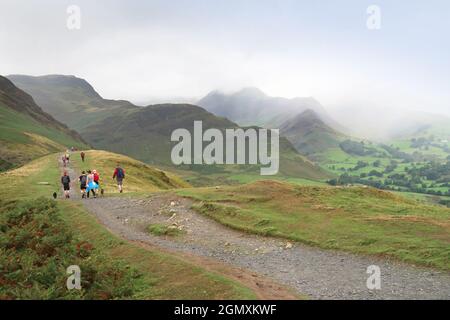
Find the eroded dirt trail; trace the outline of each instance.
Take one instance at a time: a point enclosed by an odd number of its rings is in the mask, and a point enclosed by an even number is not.
[[[86,208],[91,212],[110,230],[126,239],[157,246],[166,250],[181,252],[196,257],[205,257],[235,267],[243,268],[271,278],[315,299],[450,299],[450,273],[415,267],[404,264],[371,257],[365,257],[339,252],[323,250],[277,239],[249,235],[226,227],[191,210],[191,201],[172,194],[164,193],[143,198],[115,197],[100,198],[84,201]],[[146,230],[147,226],[155,223],[164,223],[183,230],[183,234],[175,237],[150,235]],[[381,290],[369,290],[365,284],[369,275],[365,272],[370,265],[378,265],[381,270]]]

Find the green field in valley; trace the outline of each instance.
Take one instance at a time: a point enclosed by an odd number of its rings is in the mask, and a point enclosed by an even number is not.
[[[426,138],[422,137],[403,140],[394,140],[389,145],[360,141],[353,141],[337,148],[331,148],[319,157],[322,166],[337,177],[328,181],[333,185],[363,184],[382,189],[407,192],[427,194],[442,197],[442,204],[447,204],[444,197],[450,195],[450,144],[444,140],[436,138]]]

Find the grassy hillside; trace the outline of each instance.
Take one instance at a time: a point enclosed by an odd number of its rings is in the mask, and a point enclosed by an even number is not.
[[[101,98],[85,80],[70,76],[51,76],[35,77],[14,75],[8,77],[19,86],[32,94],[35,99],[44,105],[47,111],[73,128],[78,129],[85,140],[96,148],[121,153],[153,165],[171,166],[170,152],[174,144],[170,140],[170,136],[173,130],[180,128],[186,128],[192,132],[193,123],[196,119],[203,121],[204,130],[211,128],[217,128],[222,130],[226,128],[238,128],[236,124],[224,118],[218,117],[197,106],[182,104],[169,104],[149,106],[144,108],[137,107],[123,101],[112,101]],[[280,145],[281,160],[280,169],[280,175],[312,179],[325,179],[331,177],[324,170],[299,155],[288,141],[282,137]],[[218,175],[222,178],[227,175],[238,174],[259,175],[259,166],[193,166],[177,168],[192,172],[193,175]]]
[[[0,249],[3,270],[0,274],[0,298],[65,299],[77,299],[94,298],[98,299],[119,298],[154,299],[255,299],[255,293],[238,283],[213,272],[207,271],[181,258],[175,257],[159,251],[128,243],[114,236],[97,222],[93,216],[86,212],[79,202],[49,200],[53,192],[60,189],[58,181],[60,173],[57,165],[58,153],[37,159],[22,167],[0,174],[0,182],[2,186],[2,199],[0,203],[0,241],[6,245]],[[78,263],[82,268],[82,291],[68,293],[65,287],[67,260]],[[44,259],[41,250],[46,250],[45,264],[30,262]],[[13,263],[5,257],[15,256],[20,263]],[[105,272],[114,277],[104,277]],[[21,225],[16,224],[21,216]]]
[[[2,160],[7,163],[5,169],[25,163],[32,159],[51,153],[64,150],[72,146],[79,148],[86,148],[86,144],[75,139],[61,131],[55,128],[45,126],[29,116],[17,112],[5,106],[0,103],[0,152]]]
[[[0,103],[17,112],[29,116],[44,126],[53,128],[61,131],[75,140],[82,142],[81,136],[76,132],[70,129],[64,124],[56,120],[49,114],[43,111],[36,103],[30,95],[17,87],[9,80],[7,78],[0,76]]]
[[[178,128],[184,128],[193,133],[193,121],[202,120],[204,129],[215,128],[222,130],[229,128],[237,128],[238,126],[226,119],[217,117],[196,106],[190,105],[175,105],[167,104],[151,106],[137,110],[124,117],[115,116],[88,128],[85,132],[85,138],[92,137],[92,143],[100,148],[128,154],[138,159],[148,163],[168,166],[172,165],[170,157],[171,150],[175,143],[170,141],[171,132]],[[322,169],[299,155],[288,141],[282,137],[280,141],[280,174],[289,176],[316,179],[324,179],[328,176]],[[224,176],[239,172],[252,175],[259,174],[259,166],[253,165],[238,166],[204,165],[184,165],[181,169],[198,173],[202,175],[219,175]],[[117,123],[117,126],[111,126],[111,123]]]
[[[31,95],[44,111],[50,114],[60,121],[66,124],[70,127],[80,132],[85,128],[93,123],[104,119],[116,113],[120,113],[138,108],[127,101],[103,99],[86,80],[72,76],[60,75],[54,75],[40,76],[36,77],[23,75],[11,75],[7,77],[17,86]]]
[[[198,107],[192,105],[174,104],[164,104],[151,106],[144,108],[137,109],[127,114],[114,115],[87,128],[82,134],[98,148],[105,149],[128,154],[137,159],[150,163],[171,164],[170,153],[171,149],[174,144],[170,140],[171,133],[178,128],[185,128],[192,132],[194,121],[197,120],[202,121],[204,130],[211,128],[216,128],[220,129],[237,127],[235,124],[223,118],[219,118],[209,113]]]
[[[178,194],[198,200],[194,208],[200,212],[226,225],[253,233],[275,236],[331,249],[339,249],[357,253],[380,255],[390,257],[409,262],[438,267],[442,269],[450,270],[450,209],[438,206],[427,205],[395,195],[391,193],[370,188],[358,187],[336,187],[302,186],[272,181],[262,181],[240,186],[181,190]]]
[[[36,105],[31,97],[27,94],[13,85],[8,79],[0,76],[0,170],[4,170],[25,163],[30,160],[43,155],[63,150],[72,146],[79,148],[85,148],[88,146],[77,133],[70,130],[64,125],[60,123],[44,112]]]
[[[167,189],[188,187],[190,185],[177,176],[171,173],[159,170],[139,161],[126,156],[105,151],[93,150],[85,151],[85,162],[81,162],[80,152],[72,153],[71,159],[72,163],[81,171],[83,170],[96,169],[100,175],[100,182],[101,186],[108,194],[112,192],[116,193],[117,187],[112,177],[114,169],[118,163],[125,170],[126,176],[124,180],[124,189],[128,192],[140,193],[145,192],[153,192]]]
[[[394,146],[405,152],[410,153],[419,152],[425,157],[436,160],[436,161],[443,160],[450,156],[450,119],[444,117],[432,123],[425,125],[415,132],[411,134],[400,137],[389,142]]]
[[[318,155],[332,148],[336,148],[346,137],[329,126],[312,110],[307,110],[303,112],[283,123],[280,128],[280,133],[284,136],[291,142],[298,152],[304,155],[309,156],[313,159],[318,157]]]

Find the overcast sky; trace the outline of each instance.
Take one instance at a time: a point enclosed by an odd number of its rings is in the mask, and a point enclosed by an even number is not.
[[[340,1],[260,0],[228,0],[102,1],[0,0],[0,74],[26,74],[33,75],[56,74],[72,74],[86,79],[106,98],[125,99],[138,103],[199,98],[215,89],[230,91],[247,86],[258,87],[270,95],[290,97],[299,96],[313,96],[329,108],[346,106],[384,109],[395,108],[419,109],[450,114],[450,1],[383,1],[347,0]],[[69,30],[66,26],[67,15],[66,10],[69,5],[78,5],[81,10],[81,30]],[[371,30],[366,27],[368,5],[377,4],[381,10],[381,30]]]

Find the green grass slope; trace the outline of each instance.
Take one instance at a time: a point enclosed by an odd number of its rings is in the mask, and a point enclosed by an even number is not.
[[[341,141],[345,139],[344,135],[338,132],[329,126],[312,110],[307,110],[303,112],[283,123],[280,128],[280,133],[290,141],[299,153],[315,159],[322,153],[332,148],[336,148]]]
[[[103,99],[86,80],[72,76],[62,75],[49,75],[36,77],[24,75],[10,75],[8,77],[15,85],[31,95],[44,111],[50,114],[58,120],[66,124],[70,127],[80,132],[89,125],[106,118],[116,113],[121,113],[138,108],[127,101]]]
[[[51,199],[52,192],[60,189],[59,182],[60,171],[57,164],[60,154],[53,154],[35,160],[22,167],[0,174],[0,183],[3,187],[0,208],[0,259],[2,267],[0,274],[0,299],[250,299],[257,297],[252,290],[233,280],[213,271],[208,271],[182,258],[173,256],[153,248],[147,248],[126,242],[110,233],[90,214],[85,211],[81,203],[73,201],[55,201]],[[66,288],[66,267],[77,263],[81,268],[82,290],[69,292]],[[152,178],[146,175],[141,177],[139,184],[153,185],[159,178],[158,174]],[[103,159],[101,153],[97,155],[99,161]],[[106,160],[110,158],[108,153]]]
[[[204,130],[211,128],[216,128],[223,131],[228,128],[239,128],[236,124],[224,118],[219,118],[199,107],[193,105],[175,104],[166,104],[146,107],[131,112],[125,116],[117,115],[106,119],[86,129],[83,136],[98,148],[110,150],[130,155],[140,160],[148,163],[169,166],[173,165],[170,158],[172,148],[176,143],[170,141],[171,134],[175,129],[184,128],[193,133],[193,127],[194,121],[202,121]],[[329,177],[326,172],[301,156],[297,152],[285,138],[280,138],[280,175],[303,178],[316,179],[324,179]],[[224,175],[241,172],[252,175],[259,174],[259,166],[254,165],[232,166],[191,165],[182,167],[183,169],[207,175],[220,173]]]
[[[116,193],[117,187],[112,177],[115,168],[118,163],[125,170],[126,176],[124,180],[124,188],[127,193],[146,193],[169,189],[189,187],[190,185],[177,176],[169,172],[160,170],[132,158],[119,154],[106,151],[94,150],[85,151],[85,162],[81,161],[80,151],[72,153],[71,158],[72,165],[76,167],[81,171],[93,170],[94,168],[100,175],[100,184],[107,194]]]
[[[198,200],[194,207],[200,212],[228,226],[253,233],[280,237],[329,249],[338,249],[357,253],[379,255],[395,258],[404,261],[450,270],[450,209],[439,206],[424,205],[423,203],[398,196],[392,193],[365,187],[337,187],[303,186],[273,181],[261,181],[245,185],[217,188],[190,189],[180,190],[179,194]]]
[[[30,160],[43,155],[63,150],[72,146],[79,148],[86,148],[87,145],[78,134],[57,121],[40,109],[29,95],[17,88],[8,80],[0,76],[0,169],[7,169],[25,163]]]

